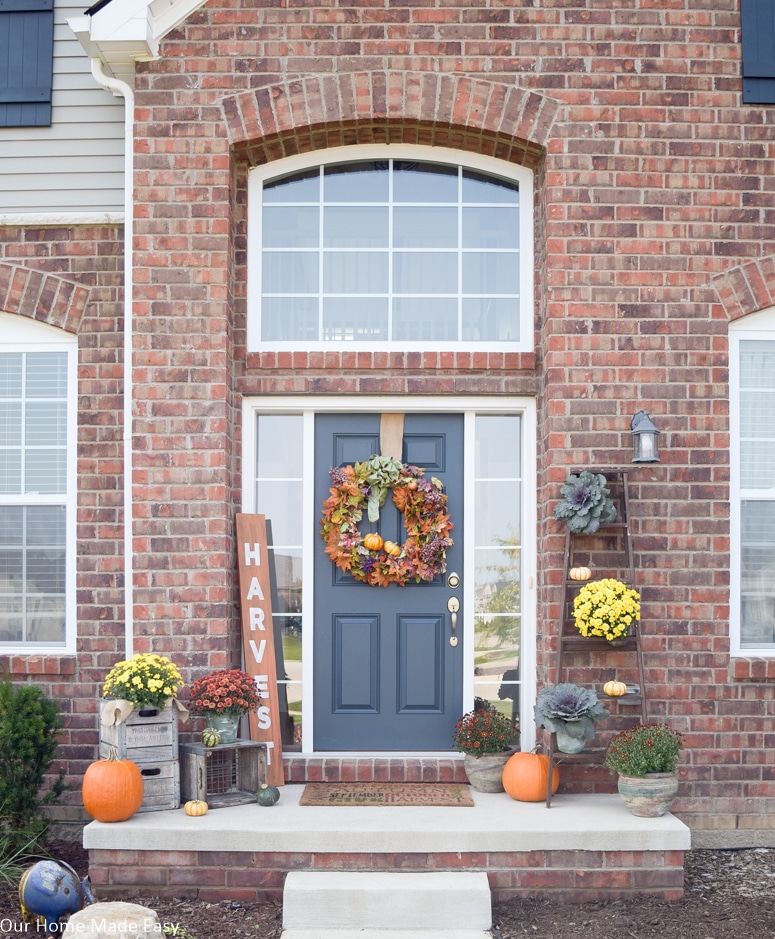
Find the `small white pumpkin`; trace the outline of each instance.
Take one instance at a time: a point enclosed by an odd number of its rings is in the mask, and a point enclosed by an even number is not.
[[[590,579],[591,575],[591,571],[589,567],[582,566],[571,568],[569,572],[569,578],[575,581],[585,581]]]
[[[189,800],[184,805],[184,813],[193,817],[199,817],[205,815],[209,808],[208,803],[203,800]]]

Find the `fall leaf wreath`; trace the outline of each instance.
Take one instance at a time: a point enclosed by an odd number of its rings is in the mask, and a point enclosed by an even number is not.
[[[368,461],[331,469],[330,474],[333,485],[323,507],[321,534],[326,543],[325,551],[337,567],[353,576],[356,580],[376,586],[404,585],[412,580],[429,582],[446,570],[446,550],[454,543],[448,535],[453,527],[447,512],[447,496],[443,491],[443,485],[437,478],[425,479],[424,469],[382,456],[372,456]],[[376,521],[390,491],[394,505],[403,515],[406,538],[402,546],[386,540],[373,531],[362,538],[358,526],[366,510],[370,522]]]

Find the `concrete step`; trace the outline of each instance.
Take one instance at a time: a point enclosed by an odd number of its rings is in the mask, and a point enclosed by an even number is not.
[[[291,929],[282,931],[281,939],[492,939],[493,933],[489,930],[444,930],[366,929],[345,930],[333,929]]]
[[[481,939],[490,935],[491,919],[491,896],[487,876],[484,872],[306,872],[298,871],[287,874],[283,897],[283,939],[349,939],[350,935],[365,939],[372,935],[387,939],[392,935],[404,939],[431,939],[442,936],[446,939]]]

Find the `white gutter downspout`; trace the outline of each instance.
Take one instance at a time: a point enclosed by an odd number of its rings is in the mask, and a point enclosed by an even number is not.
[[[132,430],[133,422],[132,404],[133,398],[132,368],[133,350],[133,162],[134,140],[134,91],[127,83],[105,74],[100,58],[91,58],[91,71],[94,78],[102,87],[125,99],[124,221],[124,261],[123,424],[124,485],[123,502],[124,528],[124,600],[125,622],[125,658],[130,658],[134,651],[133,589],[134,572],[133,557],[133,507],[132,496],[133,462]]]

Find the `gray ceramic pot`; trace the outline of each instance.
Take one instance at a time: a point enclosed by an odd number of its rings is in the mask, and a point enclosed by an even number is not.
[[[618,780],[618,790],[623,801],[633,815],[641,817],[660,817],[668,812],[678,790],[678,773],[653,773],[640,777],[633,777],[620,774]]]

